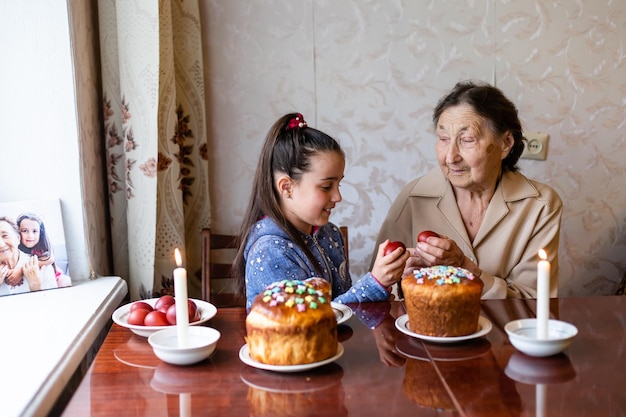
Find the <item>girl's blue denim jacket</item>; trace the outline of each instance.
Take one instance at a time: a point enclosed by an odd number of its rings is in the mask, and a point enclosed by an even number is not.
[[[303,252],[272,219],[265,217],[257,222],[252,228],[247,240],[244,255],[246,262],[245,280],[246,288],[247,308],[250,308],[255,297],[271,283],[285,279],[294,280],[302,280],[317,276],[315,269]],[[343,237],[338,227],[331,223],[320,227],[311,235],[304,235],[305,242],[313,253],[323,272],[323,278],[332,283],[333,301],[343,304],[379,301],[386,301],[390,298],[387,290],[368,272],[353,286],[345,253]]]

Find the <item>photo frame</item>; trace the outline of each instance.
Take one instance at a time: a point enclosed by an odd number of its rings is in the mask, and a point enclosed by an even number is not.
[[[70,274],[60,200],[33,200],[9,202],[0,202],[0,297],[44,290],[64,288],[72,285]]]

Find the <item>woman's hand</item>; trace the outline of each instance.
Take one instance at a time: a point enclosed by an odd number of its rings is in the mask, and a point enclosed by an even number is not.
[[[429,264],[421,258],[417,248],[407,248],[407,252],[409,252],[410,256],[406,263],[405,269],[402,275],[412,275],[415,270],[420,268],[429,266]]]
[[[442,265],[460,267],[465,256],[454,240],[442,236],[438,238],[434,237],[428,238],[426,242],[418,242],[416,246],[416,251],[421,259],[429,266],[438,265]]]
[[[38,264],[38,257],[35,255],[30,257],[28,261],[24,264],[23,269],[23,273],[29,284],[30,291],[36,291],[41,290],[41,271]]]
[[[390,241],[387,239],[379,245],[376,259],[372,268],[371,273],[381,284],[387,288],[399,281],[403,275],[407,260],[409,257],[409,251],[398,248],[387,255],[384,255],[384,249]]]
[[[481,271],[477,264],[468,258],[455,242],[455,241],[444,236],[437,237],[429,237],[426,242],[418,242],[415,249],[416,257],[425,264],[421,266],[428,266],[443,265],[464,268],[468,270],[479,278]]]

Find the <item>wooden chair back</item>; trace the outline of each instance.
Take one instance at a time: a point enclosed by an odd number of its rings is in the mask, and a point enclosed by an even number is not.
[[[233,290],[228,288],[234,284],[228,281],[234,281],[234,277],[232,273],[232,264],[238,248],[238,236],[212,233],[210,228],[202,228],[201,251],[201,283],[202,299],[211,303],[218,307],[245,306],[245,300],[235,295]],[[221,280],[222,288],[217,288],[217,280]]]
[[[348,227],[346,226],[340,226],[340,230],[343,236],[344,241],[346,258],[348,261],[348,266],[349,264],[349,243],[348,236],[349,238],[348,231]]]

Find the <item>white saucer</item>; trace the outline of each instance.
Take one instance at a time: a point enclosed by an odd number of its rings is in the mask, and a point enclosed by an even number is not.
[[[300,394],[315,392],[328,389],[340,383],[343,374],[343,370],[339,365],[334,364],[316,373],[308,373],[305,375],[297,375],[293,373],[271,373],[247,367],[240,376],[241,380],[250,387],[255,389],[273,393]]]
[[[261,363],[251,358],[249,348],[247,344],[244,344],[239,351],[239,357],[241,361],[250,366],[260,369],[278,372],[299,372],[315,368],[333,362],[341,357],[344,353],[344,349],[342,345],[338,343],[337,351],[335,355],[327,359],[317,362],[298,365],[272,365]]]
[[[130,308],[133,303],[133,301],[116,309],[112,315],[112,319],[116,324],[129,329],[134,333],[138,335],[146,338],[157,331],[165,329],[173,326],[152,326],[132,325],[127,322],[130,314]],[[217,314],[217,308],[212,304],[202,300],[192,299],[197,306],[200,313],[200,319],[189,323],[190,326],[198,325],[206,322],[212,318]],[[149,303],[153,308],[159,298],[153,298],[149,299],[139,300]]]
[[[492,323],[486,318],[482,316],[479,316],[479,330],[472,334],[463,336],[449,337],[440,337],[424,335],[416,333],[410,330],[408,326],[408,314],[404,314],[396,319],[395,324],[396,328],[406,335],[424,340],[426,341],[438,343],[454,343],[456,342],[474,339],[488,334],[492,328]]]
[[[491,344],[484,338],[473,339],[464,343],[452,344],[424,344],[418,339],[412,337],[408,338],[400,337],[396,339],[396,348],[400,354],[409,358],[427,361],[435,360],[439,362],[462,361],[473,359],[482,356],[491,350]]]
[[[341,303],[331,302],[331,306],[335,315],[337,319],[337,324],[341,324],[348,320],[353,314],[352,310],[347,306]]]

